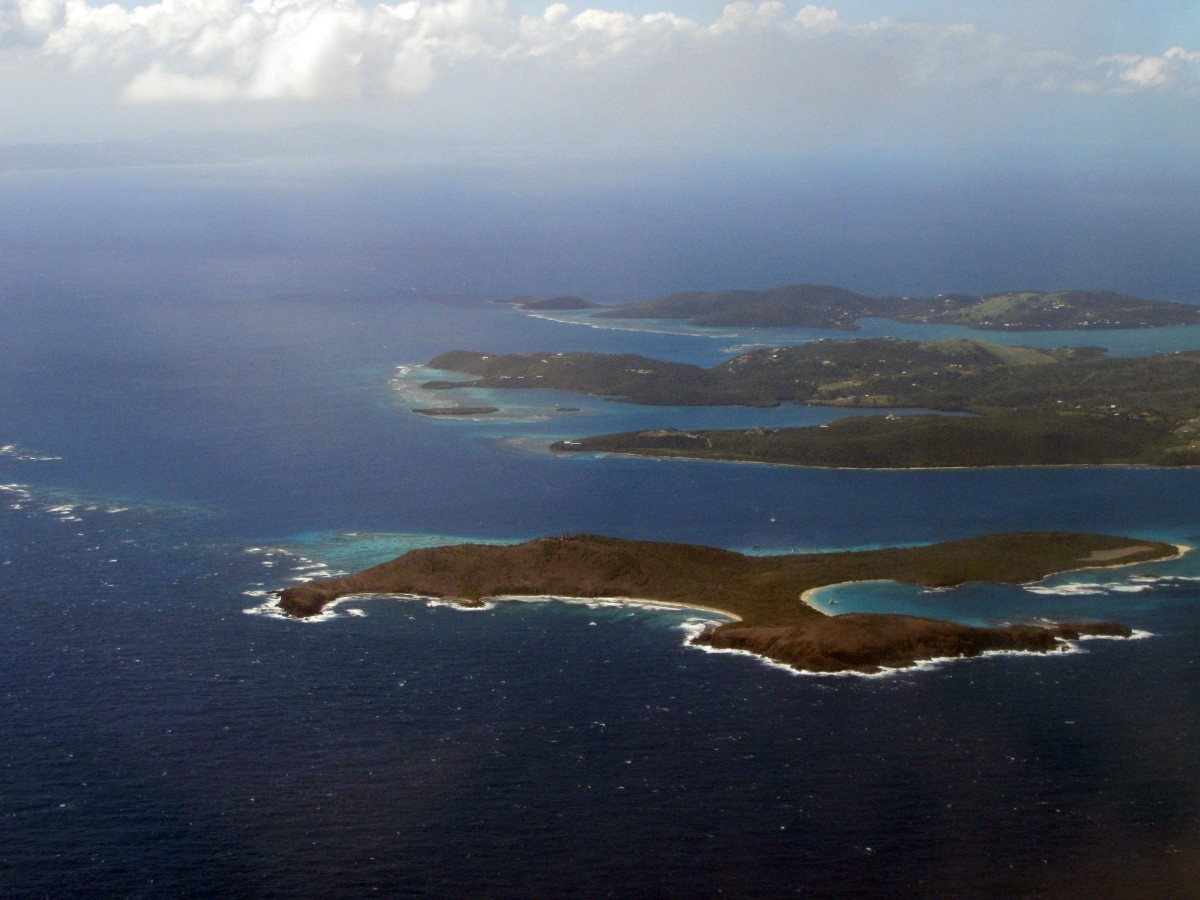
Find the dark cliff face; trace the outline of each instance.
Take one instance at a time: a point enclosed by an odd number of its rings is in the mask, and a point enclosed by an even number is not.
[[[1018,533],[960,540],[932,546],[854,552],[752,557],[716,548],[588,536],[545,538],[514,546],[458,545],[417,550],[350,576],[292,586],[280,592],[280,607],[294,617],[312,616],[338,597],[366,593],[412,594],[470,604],[495,596],[627,597],[715,608],[739,617],[739,621],[720,626],[698,640],[713,648],[746,650],[811,672],[872,671],[945,656],[974,656],[989,650],[1051,651],[1082,634],[1130,635],[1126,627],[1114,624],[1041,626],[1019,625],[985,629],[905,616],[860,615],[826,616],[802,602],[803,590],[842,581],[886,578],[930,586],[949,586],[971,580],[1018,582],[1033,580],[1057,571],[1115,562],[1128,563],[1168,557],[1177,552],[1171,545],[1111,536],[1059,533]]]

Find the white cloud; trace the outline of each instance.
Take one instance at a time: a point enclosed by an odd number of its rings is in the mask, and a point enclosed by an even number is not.
[[[796,22],[805,28],[821,30],[827,30],[837,26],[839,19],[838,13],[834,10],[810,4],[801,8],[795,18]]]
[[[734,32],[748,28],[778,25],[785,13],[784,3],[768,0],[757,4],[743,0],[736,0],[725,7],[721,16],[710,28],[713,33],[718,34],[729,32]]]
[[[1097,73],[1094,81],[1088,83],[1099,89],[1107,87],[1117,91],[1128,92],[1144,89],[1163,91],[1175,90],[1189,94],[1200,94],[1200,52],[1189,52],[1181,47],[1173,47],[1160,56],[1118,55],[1102,58],[1096,64]]]
[[[218,102],[238,97],[239,87],[231,80],[214,77],[190,76],[168,72],[155,65],[132,80],[123,92],[127,98],[136,102]]]
[[[930,87],[951,90],[1001,85],[1078,92],[1200,92],[1200,54],[1176,47],[1158,56],[1118,55],[1087,61],[1064,53],[1030,52],[1006,38],[969,26],[899,23],[886,19],[860,24],[845,23],[833,8],[808,3],[795,9],[778,0],[730,2],[715,21],[704,23],[670,12],[641,15],[601,8],[572,9],[567,3],[551,3],[540,16],[516,16],[503,0],[407,0],[374,4],[351,0],[164,0],[130,8],[79,0],[0,0],[0,56],[50,60],[85,76],[96,71],[122,84],[123,98],[135,102],[218,102],[230,100],[318,100],[389,95],[414,96],[430,91],[442,77],[479,67],[488,79],[536,62],[543,77],[557,83],[583,72],[620,81],[651,63],[673,73],[679,93],[687,95],[688,66],[701,86],[715,69],[745,80],[749,92],[770,84],[835,103],[873,89],[885,94]]]

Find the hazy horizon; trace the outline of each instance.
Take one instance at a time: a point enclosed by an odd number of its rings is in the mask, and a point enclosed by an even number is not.
[[[1095,166],[1151,170],[1165,157],[1194,161],[1200,137],[1200,11],[1188,1],[1133,6],[1100,0],[953,4],[935,0],[829,2],[825,4],[608,0],[595,7],[496,0],[415,0],[394,4],[328,0],[197,0],[103,5],[85,0],[1,0],[0,28],[0,145],[146,139],[165,134],[255,133],[332,121],[349,123],[397,138],[400,149],[487,155],[499,153],[530,161],[580,154],[592,159],[804,159],[831,154],[858,159],[953,160],[982,169],[1014,158],[1030,166]]]
[[[41,271],[62,277],[54,259],[113,254],[234,260],[266,253],[321,272],[308,289],[332,297],[370,282],[390,291],[501,297],[531,294],[582,294],[598,300],[627,300],[692,289],[764,288],[787,283],[830,283],[868,294],[986,293],[1017,289],[1106,289],[1155,298],[1200,303],[1200,262],[1192,250],[1200,241],[1200,190],[1186,171],[1122,176],[1006,169],[988,173],[899,165],[865,168],[850,161],[781,161],[744,166],[724,160],[686,163],[563,160],[552,164],[412,162],[392,152],[349,163],[341,156],[255,162],[14,171],[0,174],[0,225],[9,259],[5,276],[11,288],[19,271]],[[189,291],[196,285],[182,278],[170,290]]]
[[[300,250],[320,243],[366,253],[393,248],[404,288],[489,294],[561,292],[620,299],[682,289],[825,282],[876,293],[1099,287],[1199,303],[1195,180],[1200,144],[1200,11],[1189,1],[1132,6],[1103,0],[963,4],[939,0],[724,3],[668,0],[602,0],[595,6],[515,0],[412,0],[395,4],[342,0],[170,0],[102,5],[94,0],[0,0],[0,179],[8,244],[15,247],[237,246]]]

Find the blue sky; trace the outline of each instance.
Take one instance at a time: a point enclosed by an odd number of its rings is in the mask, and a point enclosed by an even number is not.
[[[1089,0],[995,0],[973,3],[938,0],[826,0],[822,3],[596,0],[595,4],[491,0],[403,0],[373,3],[339,0],[164,0],[106,5],[97,0],[0,0],[0,143],[132,138],[167,131],[249,130],[333,120],[354,122],[397,134],[424,147],[488,148],[520,155],[555,154],[769,157],[814,154],[894,154],[943,160],[1016,156],[1087,160],[1141,155],[1190,158],[1200,144],[1200,3],[1171,0],[1151,4]]]

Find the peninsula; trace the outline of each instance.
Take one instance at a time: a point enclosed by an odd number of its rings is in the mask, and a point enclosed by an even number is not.
[[[794,284],[761,291],[749,290],[690,291],[615,307],[593,314],[601,318],[680,319],[697,326],[750,327],[791,327],[856,330],[859,318],[880,317],[902,322],[957,325],[982,330],[1025,331],[1117,329],[1200,324],[1200,307],[1174,302],[1139,298],[1105,290],[1013,291],[982,295],[942,294],[932,297],[870,297],[841,288],[826,285]]]
[[[499,301],[499,302],[511,304],[522,310],[534,312],[541,311],[574,311],[603,308],[598,304],[577,296],[557,296],[548,298],[534,297],[520,297]]]
[[[1089,635],[1130,636],[1130,629],[1114,623],[1017,624],[983,628],[908,616],[863,614],[828,616],[803,602],[806,591],[840,582],[887,579],[929,587],[947,587],[970,581],[1024,583],[1072,569],[1138,563],[1175,557],[1180,549],[1170,544],[1113,536],[1070,533],[1012,533],[963,539],[929,546],[828,553],[752,556],[710,547],[617,539],[589,535],[545,538],[510,546],[463,544],[416,550],[352,575],[296,585],[280,591],[279,607],[292,617],[311,617],[339,598],[355,594],[394,593],[442,599],[466,606],[478,606],[488,597],[629,598],[698,607],[725,613],[733,619],[695,638],[694,643],[716,649],[743,650],[804,671],[871,673],[944,657],[972,656],[995,650],[1046,652],[1062,648],[1062,641]]]
[[[606,451],[841,467],[925,467],[1027,465],[1200,465],[1200,352],[1193,351],[1134,358],[1113,358],[1097,348],[1040,349],[1002,346],[972,339],[921,341],[880,338],[815,341],[795,346],[758,349],[709,368],[631,355],[529,353],[502,355],[457,350],[435,357],[429,366],[476,376],[472,381],[429,382],[426,388],[450,390],[470,385],[491,388],[560,388],[639,404],[775,406],[782,402],[871,410],[920,409],[973,414],[966,417],[892,415],[850,419],[810,428],[683,432],[660,429],[563,441],[553,445],[559,451]]]

